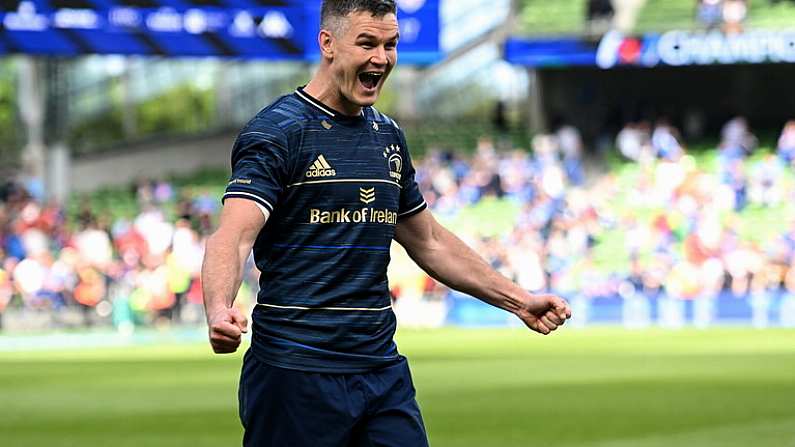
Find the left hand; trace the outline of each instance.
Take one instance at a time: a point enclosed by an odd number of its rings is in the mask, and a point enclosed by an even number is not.
[[[242,334],[248,332],[248,320],[244,314],[237,308],[233,307],[224,307],[208,314],[209,339],[214,352],[218,354],[225,354],[234,353],[238,348],[241,343],[242,338]]]
[[[564,324],[567,319],[571,318],[571,309],[566,300],[557,296],[544,294],[545,295],[527,295],[523,301],[523,306],[518,310],[515,313],[525,324],[530,329],[544,335],[548,335],[559,327]]]

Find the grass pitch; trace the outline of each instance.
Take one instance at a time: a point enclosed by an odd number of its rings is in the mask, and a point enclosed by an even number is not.
[[[402,331],[397,339],[402,352],[409,356],[432,447],[476,446],[635,447],[691,446],[696,447],[795,447],[795,331],[731,329],[671,332],[654,330],[631,332],[615,329],[563,330],[550,337],[539,337],[521,330],[462,330]],[[240,445],[241,430],[236,416],[236,388],[241,356],[214,357],[205,345],[169,346],[44,352],[0,353],[0,445],[11,447],[44,446],[168,446],[211,447]]]

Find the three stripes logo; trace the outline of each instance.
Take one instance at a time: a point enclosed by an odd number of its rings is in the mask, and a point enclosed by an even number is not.
[[[306,173],[306,177],[314,178],[323,177],[331,177],[336,176],[336,172],[328,162],[322,154],[315,160],[315,161],[310,168]]]
[[[360,201],[366,204],[369,204],[375,201],[375,189],[374,187],[369,189],[361,188],[360,189]]]

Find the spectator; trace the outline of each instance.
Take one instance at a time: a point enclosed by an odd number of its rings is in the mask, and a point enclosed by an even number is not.
[[[161,209],[153,205],[147,205],[145,209],[135,220],[133,225],[137,232],[142,235],[147,244],[147,254],[158,256],[163,256],[168,249],[172,241],[173,229],[173,225],[166,221],[165,215]]]
[[[10,273],[5,269],[5,265],[0,264],[0,333],[3,329],[3,316],[13,296],[13,285],[10,277]],[[0,247],[0,260],[5,260],[5,254]]]
[[[590,20],[613,17],[612,16],[614,13],[612,2],[609,0],[588,0],[587,14],[587,18]]]
[[[723,156],[731,159],[736,158],[743,158],[754,150],[758,142],[755,136],[751,133],[747,120],[743,117],[739,116],[734,118],[726,123],[721,132],[721,141],[720,148]]]
[[[783,178],[783,167],[779,158],[772,154],[770,154],[755,164],[751,171],[749,193],[750,202],[768,207],[775,206],[781,202],[784,193],[782,184]]]
[[[641,162],[644,160],[650,160],[652,151],[651,150],[650,137],[647,124],[641,123],[630,123],[626,124],[622,130],[618,134],[616,141],[616,145],[621,153],[625,157],[636,162]]]
[[[677,161],[684,153],[684,149],[681,144],[678,130],[674,127],[664,118],[658,121],[652,134],[651,142],[654,153],[659,158],[670,161]]]
[[[721,181],[730,188],[733,194],[733,207],[735,211],[740,212],[745,208],[747,200],[747,185],[746,168],[743,159],[734,158],[721,162],[720,173]]]
[[[723,8],[724,10],[723,0],[699,0],[698,2],[696,15],[699,22],[706,28],[710,30],[720,28],[723,22]]]
[[[81,254],[85,263],[97,269],[104,269],[110,264],[113,255],[111,242],[108,233],[99,228],[96,220],[90,220],[86,224],[84,229],[75,235],[73,243],[78,252]]]
[[[795,167],[795,120],[790,120],[785,125],[779,138],[777,148],[778,156],[785,165]]]
[[[82,308],[85,326],[89,326],[93,325],[92,312],[97,305],[106,297],[106,284],[101,271],[96,267],[90,264],[82,264],[77,269],[77,283],[74,290],[74,299]]]
[[[569,181],[572,185],[580,185],[585,181],[582,163],[582,155],[584,148],[582,138],[578,129],[572,125],[564,124],[556,132],[555,137],[557,138],[563,159],[563,165]]]
[[[16,265],[12,265],[12,271],[15,288],[21,296],[23,304],[27,307],[33,309],[45,309],[45,304],[41,298],[41,294],[47,272],[46,268],[39,260],[34,257],[28,257],[18,262]]]
[[[743,25],[748,13],[748,9],[747,0],[724,0],[723,5],[723,10],[724,32],[727,34],[739,34],[743,32]]]

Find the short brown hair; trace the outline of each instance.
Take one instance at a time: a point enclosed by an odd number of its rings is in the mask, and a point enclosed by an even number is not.
[[[321,28],[334,31],[338,30],[339,20],[353,13],[363,11],[371,13],[373,17],[382,17],[391,13],[396,15],[397,11],[396,1],[392,0],[323,0],[321,11]]]

